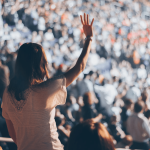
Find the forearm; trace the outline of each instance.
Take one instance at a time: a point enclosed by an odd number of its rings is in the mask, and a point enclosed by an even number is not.
[[[75,66],[76,68],[80,68],[79,69],[80,74],[85,68],[89,54],[91,46],[92,40],[88,39],[89,40],[86,40],[84,45],[83,50],[80,56],[77,61],[76,65]]]
[[[75,66],[67,72],[65,74],[66,79],[67,77],[66,86],[69,86],[73,81],[74,80],[76,79],[79,74],[83,71],[86,65],[88,57],[90,51],[91,45],[92,40],[88,39],[87,41],[86,39],[81,55],[79,57]]]
[[[123,138],[126,136],[126,135],[122,129],[118,126],[116,127],[118,128],[116,128],[119,133],[122,139]]]

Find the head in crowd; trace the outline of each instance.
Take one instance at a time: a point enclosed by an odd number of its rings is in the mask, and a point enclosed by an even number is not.
[[[144,103],[148,100],[148,93],[145,91],[144,90],[141,94],[141,100],[145,102]]]
[[[13,79],[11,81],[8,89],[10,93],[11,92],[15,93],[15,98],[18,100],[24,99],[24,98],[23,94],[21,94],[25,89],[32,85],[43,82],[44,79],[48,79],[49,77],[47,67],[47,61],[46,56],[44,50],[41,45],[34,43],[25,43],[19,48],[18,53],[18,54],[15,66],[15,75]]]
[[[50,77],[48,76],[47,65],[47,61],[46,57],[45,52],[41,45],[34,43],[24,43],[19,49],[17,58],[16,62],[15,71],[15,75],[18,77],[22,77],[26,80],[29,85],[33,85],[40,82],[43,82],[43,80],[46,76],[46,78]]]
[[[120,115],[112,115],[110,119],[110,125],[114,125],[118,123],[120,120]]]
[[[89,79],[90,77],[90,75],[88,74],[84,74],[84,79]]]
[[[103,86],[107,83],[106,79],[103,79],[101,83],[102,87]]]
[[[115,82],[119,79],[115,76],[112,77],[113,81],[114,82]]]
[[[141,101],[137,101],[134,106],[134,111],[135,113],[139,113],[144,111],[145,106],[144,102],[140,100]]]
[[[70,135],[70,138],[69,138],[67,150],[115,150],[113,142],[111,137],[106,128],[103,124],[95,122],[91,119],[83,122],[74,127]]]
[[[123,79],[120,79],[118,81],[120,85],[123,81],[121,80]]]
[[[93,103],[93,93],[92,92],[88,92],[84,94],[83,99],[84,105],[89,106],[87,105],[92,105]]]
[[[133,107],[132,108],[133,104],[133,101],[130,99],[125,99],[124,103],[126,108],[128,109],[132,109]]]

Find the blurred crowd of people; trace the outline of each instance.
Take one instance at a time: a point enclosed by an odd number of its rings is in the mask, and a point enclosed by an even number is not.
[[[62,144],[66,145],[72,128],[73,127],[84,120],[93,118],[99,122],[101,122],[106,126],[114,141],[117,148],[126,148],[136,143],[133,142],[149,143],[150,135],[149,121],[150,115],[150,2],[147,0],[142,1],[138,0],[75,0],[14,0],[4,1],[0,0],[0,98],[2,98],[3,91],[13,77],[15,62],[18,47],[24,43],[29,42],[38,43],[42,45],[46,54],[48,62],[49,73],[51,77],[56,76],[61,74],[73,66],[82,51],[84,40],[85,39],[79,17],[84,12],[90,15],[91,18],[95,18],[93,26],[94,30],[94,34],[91,51],[86,68],[80,75],[67,89],[68,94],[66,104],[56,108],[56,123],[58,128],[59,136]],[[138,131],[132,126],[135,123],[143,125],[137,125]],[[0,144],[7,147],[5,143]],[[134,123],[132,121],[135,119]]]

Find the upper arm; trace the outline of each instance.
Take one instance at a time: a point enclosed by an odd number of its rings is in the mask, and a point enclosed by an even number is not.
[[[65,78],[66,76],[66,87],[68,87],[78,76],[81,72],[81,71],[80,67],[78,67],[75,65],[74,67],[65,73],[64,74]]]
[[[14,141],[16,144],[16,136],[14,127],[12,122],[10,121],[12,120],[7,120],[6,118],[6,123],[8,131],[10,136]]]
[[[8,106],[7,101],[8,99],[6,91],[7,90],[6,88],[3,94],[1,107],[2,109],[2,116],[6,119],[11,120],[9,119],[8,110]]]
[[[6,123],[9,133],[13,133],[14,131],[14,127],[12,122],[10,121],[12,120],[5,119],[6,121]]]

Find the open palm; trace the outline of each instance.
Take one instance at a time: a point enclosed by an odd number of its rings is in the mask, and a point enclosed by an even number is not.
[[[89,24],[89,17],[88,13],[87,16],[84,12],[84,21],[81,15],[80,15],[82,26],[83,24],[83,29],[84,33],[86,36],[87,38],[87,36],[92,37],[93,35],[93,30],[92,26],[94,21],[94,17],[92,20],[91,24]]]

